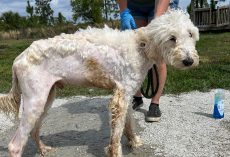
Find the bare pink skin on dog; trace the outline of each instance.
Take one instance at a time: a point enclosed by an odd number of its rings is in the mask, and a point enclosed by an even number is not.
[[[56,87],[68,85],[91,86],[114,90],[114,95],[109,106],[111,114],[111,134],[109,146],[107,148],[107,154],[111,157],[121,157],[122,153],[120,141],[123,131],[132,147],[137,147],[141,145],[141,140],[135,133],[131,122],[133,118],[128,114],[128,106],[134,93],[138,90],[148,71],[154,63],[164,62],[180,69],[185,69],[197,66],[200,60],[195,48],[195,44],[199,37],[198,29],[191,22],[187,14],[181,11],[170,11],[152,21],[147,27],[143,27],[134,31],[132,30],[124,31],[114,30],[107,27],[103,29],[89,28],[85,30],[81,30],[73,34],[65,34],[44,40],[36,41],[15,59],[13,66],[13,81],[12,88],[8,95],[0,97],[0,109],[6,113],[13,112],[18,113],[21,94],[23,98],[23,109],[19,127],[8,145],[10,156],[15,157],[21,157],[30,134],[38,146],[39,151],[42,157],[53,148],[47,146],[40,140],[39,133],[42,121],[46,115],[47,111],[54,100]]]

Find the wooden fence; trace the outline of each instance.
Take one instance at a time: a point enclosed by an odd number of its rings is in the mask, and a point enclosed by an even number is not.
[[[214,10],[210,8],[198,8],[194,9],[193,20],[194,24],[198,27],[200,31],[216,30],[229,29],[230,29],[230,5],[228,6],[220,7]]]

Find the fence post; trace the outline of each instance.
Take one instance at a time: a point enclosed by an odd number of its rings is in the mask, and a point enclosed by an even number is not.
[[[209,26],[211,26],[212,22],[212,11],[210,6],[209,11]]]
[[[228,12],[228,24],[230,28],[230,5],[229,3]]]
[[[218,28],[219,23],[218,25],[219,19],[219,6],[217,9],[216,15],[217,13],[216,18],[216,25]]]
[[[192,17],[194,24],[195,26],[196,24],[196,17],[195,19],[196,12],[195,7],[192,12]]]

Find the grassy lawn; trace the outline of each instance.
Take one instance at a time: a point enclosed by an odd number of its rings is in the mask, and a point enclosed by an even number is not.
[[[183,71],[177,70],[171,67],[168,67],[168,76],[165,88],[164,93],[170,93],[175,94],[183,92],[187,92],[195,90],[203,91],[207,91],[211,89],[219,88],[230,89],[230,33],[220,33],[218,34],[209,33],[205,34],[201,34],[200,40],[197,44],[197,48],[199,52],[200,58],[200,63],[199,67],[191,70]],[[14,58],[19,54],[31,44],[32,40],[1,40],[0,43],[0,93],[5,93],[9,91],[11,86],[11,68]],[[91,88],[67,87],[63,89],[58,91],[58,96],[87,95],[93,96],[98,95],[103,95],[110,94],[111,91],[102,90]]]

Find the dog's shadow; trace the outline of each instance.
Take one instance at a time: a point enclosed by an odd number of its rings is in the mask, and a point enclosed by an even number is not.
[[[142,113],[145,117],[147,113],[147,110],[142,108],[138,109],[135,111]]]
[[[58,108],[52,108],[49,113],[49,116],[45,120],[44,126],[42,128],[42,134],[41,138],[45,144],[52,146],[57,148],[57,151],[49,155],[54,156],[81,156],[83,155],[79,155],[79,147],[85,149],[88,153],[99,157],[106,156],[105,151],[105,147],[109,144],[110,132],[109,122],[110,118],[108,112],[108,108],[109,98],[95,98],[91,99],[84,100],[77,102],[68,103]],[[30,138],[28,143],[23,155],[25,157],[37,156],[37,148],[34,143]],[[125,144],[127,143],[126,138],[122,137],[123,154],[129,154],[132,150]],[[75,146],[74,151],[70,148]],[[59,153],[63,153],[62,155]]]
[[[195,114],[207,117],[209,118],[213,118],[213,115],[209,113],[197,112],[192,112]]]

